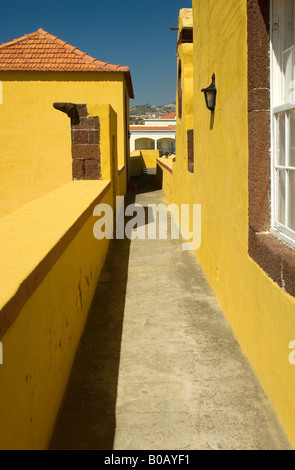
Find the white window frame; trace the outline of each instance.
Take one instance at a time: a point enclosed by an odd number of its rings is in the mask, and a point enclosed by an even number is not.
[[[295,65],[295,0],[293,10],[293,45],[284,51],[293,51],[293,83],[293,93],[289,92],[287,101],[285,100],[286,94],[284,77],[282,71],[283,49],[283,40],[281,34],[285,19],[285,4],[286,0],[272,0],[271,5],[270,50],[270,58],[271,104],[271,173],[271,233],[290,245],[295,248],[295,231],[289,225],[290,204],[289,195],[289,179],[292,171],[295,176],[295,166],[290,166],[290,122],[291,110],[295,110]],[[276,127],[279,116],[284,114],[285,118],[285,150],[284,159],[285,161],[283,165],[278,165],[278,147]],[[284,222],[278,220],[278,208],[280,201],[278,178],[279,172],[283,172],[285,180],[284,197]],[[280,12],[278,17],[275,10]],[[275,54],[274,49],[276,49],[277,57]],[[277,4],[275,9],[273,3]]]

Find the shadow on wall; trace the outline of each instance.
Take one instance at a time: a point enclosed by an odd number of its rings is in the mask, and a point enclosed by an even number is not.
[[[126,238],[122,240],[111,240],[106,261],[99,280],[82,337],[77,352],[65,395],[56,424],[49,450],[113,450],[116,422],[115,416],[121,343],[127,280],[130,240]],[[125,206],[135,202],[135,193],[127,193],[125,200]]]
[[[136,194],[140,194],[145,193],[152,192],[156,190],[162,189],[161,183],[158,182],[156,176],[156,169],[155,171],[150,173],[142,174],[139,176],[133,176],[130,183],[135,186],[136,190]]]

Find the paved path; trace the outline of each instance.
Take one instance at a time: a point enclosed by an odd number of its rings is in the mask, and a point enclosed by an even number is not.
[[[193,252],[183,251],[180,240],[122,240],[112,241],[106,263],[99,282],[67,391],[50,449],[150,450],[261,449],[287,449],[291,448],[271,406],[221,311]],[[162,191],[150,191],[136,194],[136,203],[144,205],[165,201]]]

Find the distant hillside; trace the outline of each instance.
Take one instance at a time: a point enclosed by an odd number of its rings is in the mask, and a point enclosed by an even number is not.
[[[136,107],[130,107],[130,124],[140,124],[146,119],[153,118],[157,118],[163,116],[172,112],[175,112],[176,108],[176,102],[157,106],[148,104],[135,106]]]

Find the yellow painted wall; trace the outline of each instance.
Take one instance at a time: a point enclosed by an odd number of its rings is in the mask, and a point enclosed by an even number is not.
[[[152,149],[154,150],[136,150],[131,153],[128,161],[129,173],[129,181],[132,176],[139,176],[141,173],[143,168],[156,168],[156,159],[159,158],[159,150]]]
[[[117,195],[125,196],[127,189],[127,177],[126,166],[119,168],[118,175],[117,191]]]
[[[144,164],[144,167],[149,168],[156,168],[156,160],[159,156],[159,150],[141,150],[141,152]]]
[[[173,172],[174,199],[169,202],[202,204],[202,241],[196,255],[217,297],[218,301],[236,336],[273,404],[278,416],[286,430],[291,442],[295,447],[295,366],[290,364],[288,358],[290,353],[289,344],[295,337],[295,299],[278,287],[248,255],[248,175],[247,96],[247,21],[246,2],[242,0],[193,0],[194,50],[194,146],[195,170],[193,175],[188,173],[183,154],[176,151],[176,161]],[[213,71],[216,75],[217,103],[214,118],[206,107],[204,97],[200,90],[210,84]]]
[[[56,110],[52,106],[54,102],[61,102],[110,104],[118,116],[118,165],[126,165],[128,143],[125,117],[129,111],[124,109],[124,100],[129,104],[128,93],[125,89],[125,81],[122,73],[71,73],[1,72],[0,77],[3,89],[3,102],[0,106],[0,217],[28,202],[72,180],[70,120],[67,115]],[[127,99],[123,98],[126,91]]]
[[[111,183],[114,187],[114,193],[117,195],[126,195],[127,185],[126,165],[119,162],[118,159],[118,128],[120,123],[118,123],[118,116],[114,109],[108,104],[87,104],[87,110],[90,116],[98,116],[100,121],[100,147],[101,169],[103,180],[111,180]]]
[[[181,69],[182,107],[181,120],[178,116],[179,101],[178,103],[178,93],[176,93],[176,118],[176,157],[173,163],[173,176],[168,172],[163,169],[163,189],[168,199],[171,203],[184,204],[195,194],[195,177],[193,173],[188,172],[187,151],[187,130],[194,128],[193,107],[193,43],[183,43],[178,46],[177,55],[177,71],[180,60],[181,62]],[[179,35],[183,27],[193,27],[192,9],[184,9],[180,10],[179,17]],[[161,159],[165,165],[166,160],[162,158]]]
[[[175,191],[173,171],[173,163],[172,159],[162,157],[157,160],[157,164],[156,179],[157,183],[162,189],[166,197],[170,202],[175,201]],[[172,170],[172,173],[168,170]]]
[[[128,181],[130,181],[132,177],[136,176],[140,176],[144,167],[144,164],[142,154],[140,150],[136,150],[132,152],[131,153],[128,159]]]
[[[93,226],[96,219],[92,215],[94,206],[98,203],[112,204],[112,194],[110,182],[98,181],[74,181],[41,198],[25,205],[13,213],[1,219],[1,236],[2,241],[7,238],[6,249],[1,245],[1,259],[6,258],[6,272],[1,272],[1,286],[12,295],[17,290],[21,278],[26,284],[26,276],[41,262],[48,272],[41,282],[27,299],[14,322],[1,339],[3,346],[3,363],[0,367],[0,449],[46,449],[49,442],[57,414],[67,382],[75,353],[84,325],[95,288],[107,251],[109,240],[96,240],[93,235]],[[51,249],[56,250],[55,245],[68,230],[76,231],[71,240],[60,253],[56,262],[51,266],[50,256],[44,264],[44,258]],[[90,206],[89,215],[79,229],[71,228],[76,221]],[[11,230],[13,241],[7,228],[16,226],[18,220],[22,230],[22,236],[17,245],[17,230]],[[19,295],[15,301],[14,309],[22,305],[22,299]],[[99,195],[102,190],[106,191],[104,196],[100,200]],[[20,250],[24,256],[16,256]],[[38,283],[38,274],[33,281]]]
[[[177,66],[180,60],[181,61],[182,73],[181,81],[182,91],[182,116],[180,120],[177,116],[176,125],[176,156],[174,164],[174,171],[180,181],[185,181],[186,190],[184,191],[184,184],[173,184],[172,197],[173,202],[181,204],[186,202],[186,194],[192,194],[194,191],[194,176],[188,172],[187,151],[187,129],[193,129],[194,124],[193,119],[193,105],[192,101],[193,97],[193,43],[183,43],[178,48]],[[180,14],[179,21],[181,28],[183,24],[182,14]],[[176,96],[176,100],[177,112],[179,107],[178,96]],[[187,16],[187,9],[181,10],[185,16]],[[192,25],[192,16],[191,18],[191,27]]]
[[[2,265],[0,276],[1,285],[0,300],[0,336],[3,347],[3,362],[0,366],[0,449],[46,449],[48,445],[68,379],[76,349],[80,339],[94,292],[106,255],[109,243],[106,239],[96,240],[93,234],[95,219],[91,214],[96,203],[106,203],[114,207],[116,195],[125,195],[127,182],[126,167],[129,144],[127,136],[129,99],[124,83],[123,74],[102,74],[75,74],[39,74],[0,74],[3,85],[3,102],[0,106],[0,192],[0,257]],[[72,181],[71,133],[69,117],[53,108],[53,102],[87,103],[88,114],[100,118],[100,155],[103,181]]]
[[[7,325],[6,318],[13,318],[1,339],[3,346],[3,363],[0,368],[0,449],[46,449],[48,445],[68,379],[77,346],[81,336],[95,289],[107,252],[109,240],[96,240],[93,234],[93,228],[96,218],[92,215],[95,204],[104,203],[114,206],[116,195],[124,195],[126,190],[126,169],[122,164],[118,172],[117,147],[117,114],[109,104],[88,105],[88,114],[100,117],[102,181],[72,181],[24,205],[0,219],[0,258],[2,262],[0,281],[2,288],[0,294],[0,334]]]

